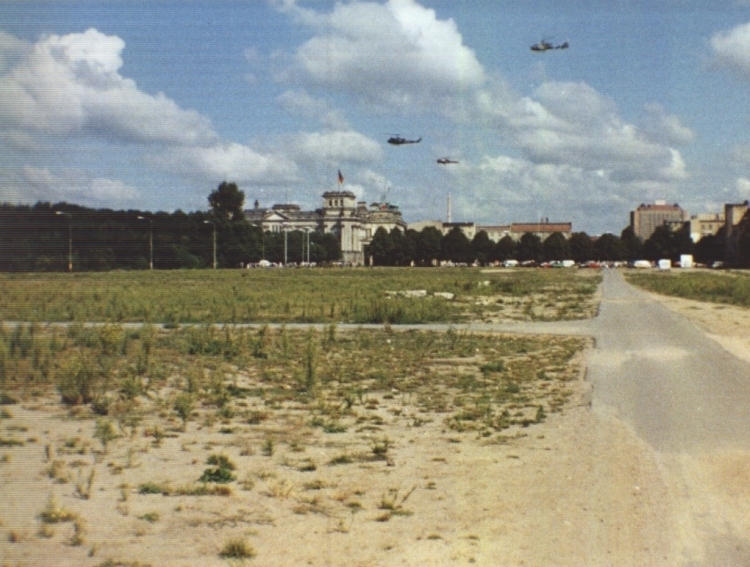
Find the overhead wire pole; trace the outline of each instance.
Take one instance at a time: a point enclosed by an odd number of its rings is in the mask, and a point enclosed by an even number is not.
[[[146,220],[150,223],[149,238],[149,269],[153,271],[153,220],[150,218],[142,216],[138,216],[137,219],[142,220]]]
[[[72,215],[73,214],[61,211],[56,211],[55,214],[67,216],[69,220],[68,230],[69,234],[68,243],[68,271],[71,272],[73,271],[72,250]]]
[[[204,224],[211,224],[213,227],[213,270],[217,269],[217,255],[216,232],[216,225],[213,221],[203,220]]]

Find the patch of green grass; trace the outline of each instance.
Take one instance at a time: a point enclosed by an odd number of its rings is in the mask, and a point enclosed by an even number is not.
[[[12,301],[0,302],[0,320],[43,321],[158,322],[162,324],[248,322],[388,323],[460,322],[476,316],[474,297],[495,296],[525,297],[537,293],[553,292],[559,297],[592,297],[599,279],[583,276],[572,270],[525,270],[489,273],[461,268],[427,269],[377,268],[342,270],[201,270],[98,272],[72,274],[46,274],[43,279],[34,274],[0,274],[0,287]],[[189,344],[194,354],[212,354],[233,358],[241,345],[221,341],[221,330],[197,329]],[[434,301],[424,298],[386,297],[386,291],[403,291],[424,288],[428,293],[449,292],[456,294],[455,301]],[[99,340],[99,347],[113,353],[128,343],[119,327],[113,325],[104,342]],[[356,289],[358,293],[331,300],[330,289]],[[256,337],[253,351],[266,357],[268,344]],[[327,343],[336,342],[335,327],[328,327]],[[491,281],[489,286],[478,286],[480,281]]]
[[[699,301],[750,307],[750,278],[747,274],[734,272],[698,271],[673,271],[666,273],[660,272],[656,273],[630,272],[626,273],[626,279],[631,283],[652,292]]]

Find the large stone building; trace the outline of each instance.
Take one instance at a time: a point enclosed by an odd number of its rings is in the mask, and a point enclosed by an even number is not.
[[[701,213],[696,215],[691,215],[689,222],[689,227],[691,239],[695,244],[703,238],[707,236],[716,235],[725,225],[725,213]]]
[[[301,230],[336,234],[340,240],[343,261],[356,265],[365,265],[364,248],[370,241],[378,228],[383,227],[389,232],[395,227],[405,232],[406,225],[397,206],[389,203],[373,203],[368,207],[364,201],[357,202],[354,193],[347,191],[330,191],[323,194],[323,206],[313,211],[303,211],[298,205],[288,204],[276,204],[269,209],[261,208],[256,200],[254,208],[244,211],[246,217],[249,222],[260,225],[265,231],[277,232]]]
[[[750,232],[750,202],[746,201],[738,204],[725,204],[725,224],[724,228],[725,234],[725,260],[730,265],[742,265],[746,262],[747,258],[742,258],[740,247],[740,243],[742,236]]]
[[[508,225],[481,225],[471,222],[457,222],[423,221],[409,224],[409,229],[420,231],[428,226],[438,229],[444,235],[455,228],[459,228],[469,240],[473,240],[476,234],[482,231],[486,232],[491,241],[498,242],[506,236],[510,236],[517,243],[525,233],[531,233],[537,235],[543,241],[553,233],[559,232],[568,240],[572,233],[572,223],[568,222],[556,223],[550,223],[548,219],[543,219],[535,223],[512,223]]]
[[[669,205],[664,201],[657,200],[654,204],[641,204],[636,210],[631,212],[631,220],[630,224],[635,235],[644,241],[648,239],[653,233],[657,227],[667,224],[678,223],[686,223],[689,219],[689,213],[681,208],[678,204]]]

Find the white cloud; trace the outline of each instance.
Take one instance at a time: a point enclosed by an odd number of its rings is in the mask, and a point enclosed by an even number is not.
[[[747,78],[750,78],[750,22],[736,27],[730,30],[717,33],[711,39],[711,47],[713,51],[716,62],[720,65],[726,67],[743,75]]]
[[[348,123],[344,116],[340,111],[332,109],[327,101],[310,96],[305,90],[288,90],[277,97],[277,101],[285,111],[294,116],[314,119],[319,121],[327,128],[333,130],[345,130],[349,129]]]
[[[209,120],[196,112],[183,110],[176,103],[160,93],[153,96],[140,91],[132,80],[123,77],[118,73],[123,63],[121,55],[126,43],[117,36],[108,36],[92,28],[85,32],[62,36],[52,35],[43,38],[26,54],[0,76],[0,119],[7,128],[35,133],[66,135],[94,135],[111,140],[141,143],[194,144],[209,143],[217,139]]]
[[[103,178],[92,178],[85,172],[74,170],[65,170],[58,172],[53,172],[46,168],[38,168],[27,166],[22,169],[22,178],[25,196],[37,199],[49,199],[79,202],[91,206],[111,206],[115,204],[122,204],[135,201],[141,196],[136,189],[120,181]]]
[[[653,103],[646,106],[646,110],[648,117],[648,122],[643,128],[649,138],[655,142],[674,145],[682,145],[690,143],[695,140],[695,134],[691,129],[683,125],[677,116],[667,114],[664,108],[661,105]]]
[[[167,150],[163,155],[152,158],[153,163],[172,173],[190,179],[197,178],[210,184],[219,179],[240,183],[253,183],[263,185],[275,185],[294,182],[299,180],[297,165],[286,157],[260,154],[246,146],[229,142],[222,142],[206,147],[178,147]]]
[[[742,177],[744,178],[738,178],[735,183],[735,191],[738,198],[745,200],[750,199],[750,179]]]
[[[364,135],[353,131],[334,131],[325,133],[303,133],[294,137],[290,144],[290,150],[295,159],[309,163],[324,163],[335,167],[343,162],[356,163],[368,163],[381,160],[383,156],[381,145]]]
[[[342,91],[364,101],[396,105],[424,104],[458,95],[481,84],[485,78],[483,69],[472,50],[464,45],[455,23],[451,20],[439,20],[434,11],[423,7],[413,0],[389,0],[385,5],[369,2],[337,3],[332,13],[325,15],[314,15],[308,10],[303,12],[294,2],[284,2],[284,9],[301,17],[300,21],[318,28],[318,34],[299,47],[295,56],[296,67],[306,80]]]

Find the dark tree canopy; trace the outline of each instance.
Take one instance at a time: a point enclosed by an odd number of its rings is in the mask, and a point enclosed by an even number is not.
[[[528,261],[533,261],[538,262],[542,261],[543,255],[543,245],[540,237],[535,234],[526,232],[522,235],[516,250],[516,256],[518,260],[523,262]]]
[[[580,263],[589,261],[593,259],[593,243],[589,235],[583,232],[572,233],[570,240],[570,249],[571,257],[575,262]]]
[[[211,192],[208,198],[209,205],[215,216],[222,219],[235,220],[239,220],[243,215],[244,202],[245,198],[244,192],[240,191],[235,183],[228,183],[224,180],[215,191]]]
[[[594,244],[594,252],[597,260],[604,261],[620,261],[624,259],[624,249],[621,240],[616,236],[610,233],[605,233],[598,238]]]
[[[483,265],[486,264],[494,259],[494,255],[495,243],[491,241],[486,231],[480,230],[475,236],[471,242],[471,246],[473,253],[474,260]]]
[[[507,235],[500,239],[495,246],[493,255],[495,260],[502,262],[515,258],[517,245],[515,241],[508,235]]]
[[[442,242],[441,259],[457,263],[468,263],[474,260],[471,257],[472,253],[470,241],[459,227],[453,227],[443,238]]]
[[[561,232],[555,232],[546,239],[543,243],[543,256],[546,261],[559,261],[571,259],[571,249],[570,244]]]

